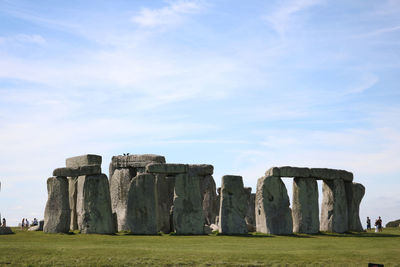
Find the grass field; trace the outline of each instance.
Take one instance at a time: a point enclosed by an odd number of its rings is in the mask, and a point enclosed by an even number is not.
[[[219,235],[201,236],[178,236],[172,235],[150,236],[140,236],[120,234],[112,236],[108,235],[60,234],[46,234],[42,232],[33,232],[23,231],[13,228],[16,234],[0,236],[0,266],[121,266],[148,265],[191,266],[195,265],[206,266],[350,266],[366,266],[370,262],[385,264],[385,266],[400,266],[400,229],[389,228],[380,233],[362,233],[276,236],[255,234],[247,236],[223,236]]]

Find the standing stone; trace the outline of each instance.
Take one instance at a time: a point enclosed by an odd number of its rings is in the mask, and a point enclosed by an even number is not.
[[[78,177],[70,177],[68,178],[69,190],[69,203],[71,212],[70,229],[70,230],[75,231],[73,230],[78,230],[77,219],[76,207],[77,195],[77,183]]]
[[[363,231],[363,228],[360,220],[359,213],[359,209],[361,201],[365,193],[365,187],[361,184],[357,183],[345,182],[345,186],[347,199],[348,209],[348,230],[351,231],[355,231],[359,232]]]
[[[248,232],[252,232],[256,231],[255,211],[255,194],[253,193],[251,193],[252,188],[251,187],[247,187],[246,186],[245,191],[247,198],[247,207],[245,219],[248,231]]]
[[[336,179],[334,180],[324,180],[322,190],[323,194],[323,198],[321,208],[320,230],[324,231],[342,233],[348,230],[348,211],[346,193],[343,179]]]
[[[170,219],[171,206],[173,205],[174,191],[174,176],[170,176],[168,177],[164,174],[153,174],[155,178],[156,190],[157,215],[157,223],[158,231],[165,233],[171,232],[171,217]]]
[[[128,196],[127,216],[127,220],[129,227],[130,231],[136,234],[149,234],[147,235],[157,234],[157,219],[156,196],[155,177],[151,174],[139,174],[135,177],[134,177],[130,185]]]
[[[116,169],[110,179],[110,194],[111,200],[112,212],[116,214],[117,218],[117,227],[118,231],[125,231],[129,230],[129,228],[126,216],[127,212],[128,197],[128,193],[131,181],[136,174],[131,168],[124,168],[120,169]]]
[[[180,174],[175,176],[175,183],[174,200],[172,213],[173,219],[173,226],[177,234],[203,234],[204,232],[203,225],[204,227],[204,218],[203,214],[200,190],[199,181],[198,177],[196,176],[191,177],[187,174]]]
[[[270,176],[258,178],[256,197],[256,224],[257,232],[272,234],[292,234],[293,228],[292,217],[289,199],[286,188],[283,182],[279,177]]]
[[[245,234],[248,232],[245,217],[248,205],[246,193],[243,186],[243,181],[241,176],[226,175],[222,177],[221,194],[220,202],[219,221],[219,232],[223,234]]]
[[[81,233],[89,233],[110,234],[115,233],[116,228],[113,217],[111,207],[111,203],[109,186],[107,176],[103,174],[98,175],[84,176],[78,176],[77,195],[77,215],[78,227]]]
[[[294,178],[293,183],[292,213],[293,221],[293,232],[299,233],[314,234],[319,232],[319,212],[318,193],[318,189],[317,180],[310,178]]]
[[[70,212],[68,192],[68,181],[66,177],[50,177],[47,181],[48,198],[45,209],[44,220],[44,226],[43,231],[49,233],[65,233],[69,232],[70,228]]]

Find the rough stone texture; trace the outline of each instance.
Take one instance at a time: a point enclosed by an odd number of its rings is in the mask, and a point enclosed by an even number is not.
[[[127,217],[127,221],[131,232],[137,234],[149,234],[147,235],[157,234],[157,219],[156,196],[155,177],[151,174],[139,174],[135,177],[134,177],[130,185],[128,196]]]
[[[128,193],[132,179],[137,174],[130,168],[123,168],[121,169],[116,169],[113,175],[110,179],[110,194],[111,200],[112,212],[116,214],[117,218],[117,227],[118,231],[125,231],[129,230],[129,226],[127,220]]]
[[[109,170],[110,174],[109,177],[112,177],[114,170],[118,168],[126,168],[130,167],[134,168],[138,168],[138,170],[136,171],[145,172],[144,168],[145,168],[147,164],[155,162],[156,163],[166,163],[165,158],[164,156],[149,154],[143,154],[141,155],[131,155],[123,156],[121,155],[117,156],[113,156],[110,165]],[[143,167],[143,171],[139,170]]]
[[[47,181],[48,198],[45,209],[44,220],[44,226],[43,231],[49,233],[65,233],[69,232],[70,228],[70,212],[68,190],[68,182],[67,178],[63,177],[50,177]]]
[[[88,166],[83,166],[71,168],[58,168],[53,171],[53,176],[70,177],[76,177],[84,175],[90,175],[101,174],[101,166],[99,165],[86,165]]]
[[[110,234],[115,233],[116,228],[111,209],[111,205],[110,192],[108,180],[106,175],[100,174],[101,175],[83,176],[78,176],[77,195],[77,215],[78,227],[81,233],[89,233]]]
[[[386,228],[389,227],[400,227],[400,219],[398,220],[388,222],[385,226]]]
[[[348,214],[348,230],[351,231],[355,231],[359,232],[363,231],[363,228],[360,220],[359,213],[359,209],[361,201],[365,193],[365,187],[361,184],[357,183],[345,182],[345,187],[347,200]]]
[[[292,234],[293,226],[289,199],[285,185],[279,177],[271,176],[265,177],[265,176],[258,179],[256,196],[256,224],[257,232],[272,234]]]
[[[78,177],[70,177],[68,178],[69,190],[69,202],[71,213],[70,218],[71,216],[70,225],[70,229],[73,230],[78,230],[77,217],[76,207],[77,197],[77,183]]]
[[[174,190],[175,176],[167,176],[164,174],[154,174],[155,178],[156,187],[157,191],[156,192],[157,214],[157,220],[158,230],[164,233],[168,233],[172,231],[171,222],[171,207],[173,204],[174,194]]]
[[[177,234],[203,234],[204,219],[202,207],[201,195],[200,190],[199,181],[197,176],[190,176],[187,174],[180,174],[175,177],[175,183],[174,200],[172,213],[173,217],[173,226]]]
[[[348,230],[348,215],[347,200],[344,182],[342,179],[338,179],[334,180],[324,180],[322,189],[323,197],[322,203],[321,207],[320,230],[324,231],[342,233]]]
[[[241,176],[227,175],[222,177],[221,192],[220,206],[219,219],[219,232],[223,234],[245,234],[248,232],[245,217],[248,207],[247,196],[243,186],[243,181]]]
[[[184,164],[173,164],[167,163],[169,164],[155,163],[151,163],[146,166],[146,172],[149,173],[153,173],[172,174],[176,174],[187,173],[188,171],[188,165]]]
[[[339,170],[323,168],[311,168],[310,171],[310,176],[315,178],[318,179],[327,180],[331,180],[340,179],[348,182],[352,182],[353,180],[353,173],[345,171],[346,170]]]
[[[293,232],[299,233],[314,234],[319,232],[319,213],[318,190],[318,185],[316,179],[304,178],[294,178],[293,183],[292,213],[293,223]]]
[[[14,234],[14,233],[10,227],[0,227],[0,235],[13,234]]]
[[[207,235],[211,234],[213,230],[212,229],[209,225],[204,225],[203,229],[203,233]]]
[[[200,186],[200,190],[202,199],[203,215],[204,213],[205,224],[210,225],[215,222],[215,218],[218,214],[218,207],[219,203],[217,203],[216,186],[215,182],[212,176],[210,175],[207,175],[203,176],[198,176],[199,178]]]
[[[253,193],[254,194],[251,193],[252,189],[251,187],[245,187],[245,191],[247,198],[247,207],[245,219],[248,231],[249,232],[253,232],[256,230],[255,211],[255,194]]]
[[[214,168],[213,165],[205,164],[191,164],[187,166],[189,166],[189,170],[194,173],[195,173],[200,176],[203,176],[212,175],[213,173]]]
[[[66,167],[69,168],[75,168],[83,166],[92,165],[101,165],[102,161],[102,157],[98,155],[90,154],[86,154],[88,155],[84,155],[68,158],[66,160]]]
[[[314,178],[320,180],[328,180],[341,179],[345,181],[351,182],[353,179],[353,174],[350,172],[344,170],[340,170],[324,168],[312,168],[296,167],[285,166],[281,167],[272,167],[266,171],[265,176],[286,177],[309,178]]]
[[[32,226],[27,230],[29,231],[43,231],[44,224],[44,220],[40,220],[38,225]]]

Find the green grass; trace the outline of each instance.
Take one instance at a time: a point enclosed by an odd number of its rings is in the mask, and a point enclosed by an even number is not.
[[[108,235],[62,234],[46,234],[42,232],[31,232],[23,231],[13,228],[16,234],[0,236],[0,266],[118,266],[147,265],[191,266],[195,265],[206,266],[341,266],[367,266],[367,262],[381,263],[387,266],[400,266],[400,229],[384,229],[382,233],[357,233],[280,236],[257,234],[246,236],[223,236],[219,235],[201,236],[180,236],[172,235],[150,236],[143,236],[120,234],[112,236]]]

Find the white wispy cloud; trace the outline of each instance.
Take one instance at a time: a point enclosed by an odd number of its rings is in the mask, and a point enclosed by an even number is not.
[[[280,4],[278,8],[271,13],[265,16],[265,19],[270,22],[275,31],[282,35],[284,35],[289,28],[295,23],[298,25],[299,21],[295,19],[295,15],[313,6],[321,4],[324,0],[292,0],[288,1],[284,1]]]
[[[178,1],[169,1],[167,6],[157,9],[144,8],[140,11],[138,15],[132,17],[132,22],[133,22],[143,27],[151,27],[160,26],[173,25],[177,24],[181,22],[185,15],[190,14],[196,13],[203,8],[203,4],[199,1],[180,0]]]
[[[22,34],[18,34],[10,36],[4,37],[0,37],[0,44],[3,43],[13,43],[17,42],[20,43],[24,43],[33,44],[42,45],[46,44],[46,39],[42,36],[38,34],[26,34],[20,33]]]

